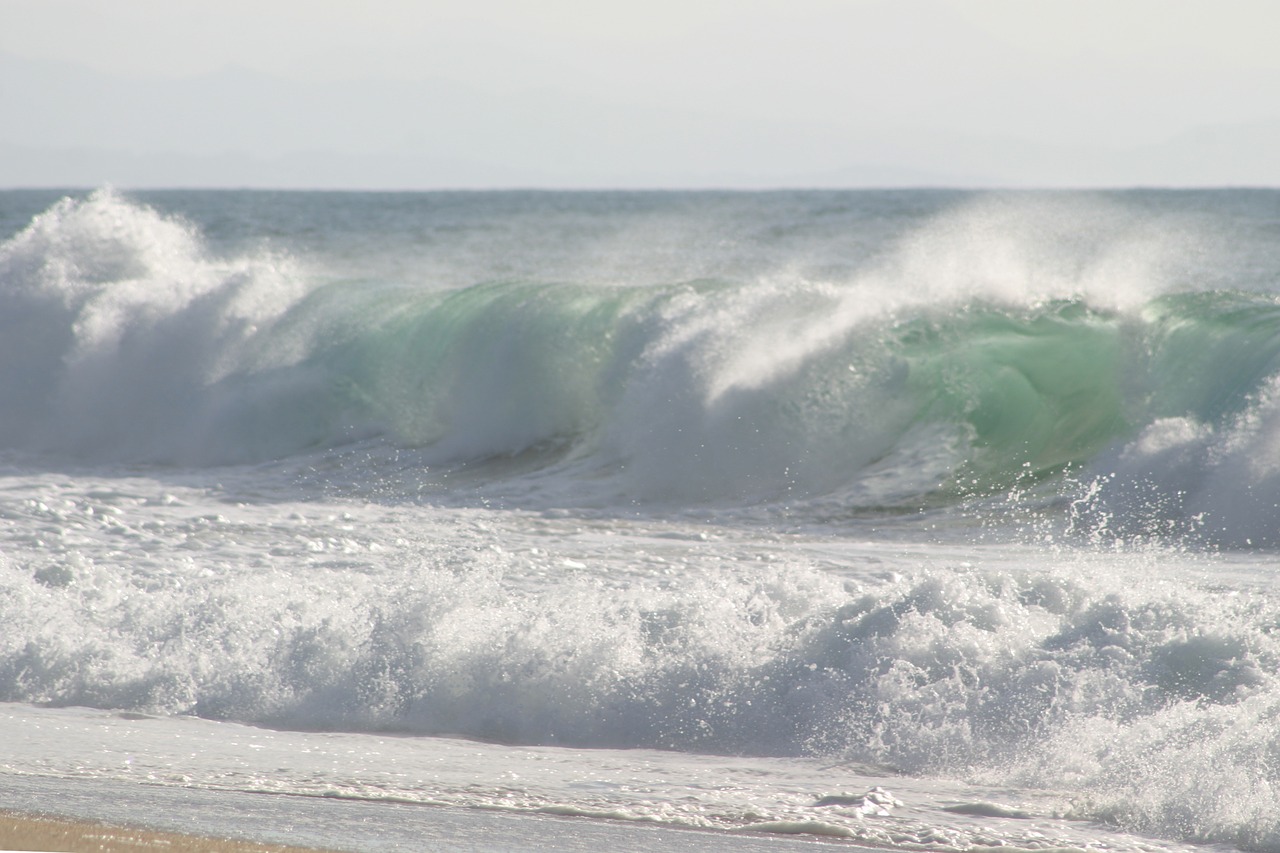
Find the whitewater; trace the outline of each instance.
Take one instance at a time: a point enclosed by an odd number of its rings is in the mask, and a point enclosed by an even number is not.
[[[1257,190],[1010,193],[939,191],[326,193],[0,191],[0,805],[352,850],[450,849],[462,838],[498,837],[473,849],[759,849],[848,843],[918,850],[1280,850],[1280,191]]]

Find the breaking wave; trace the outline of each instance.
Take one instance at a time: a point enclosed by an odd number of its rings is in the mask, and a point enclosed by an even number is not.
[[[1072,477],[1096,485],[1089,502],[1092,528],[1157,517],[1231,544],[1272,542],[1265,513],[1280,497],[1280,438],[1276,422],[1280,308],[1272,294],[1154,286],[1138,261],[1116,262],[1118,249],[1069,264],[993,242],[988,229],[926,228],[875,268],[838,282],[775,274],[744,281],[708,280],[641,286],[513,281],[444,289],[395,282],[327,280],[300,260],[277,252],[215,258],[193,226],[102,190],[83,201],[63,200],[0,247],[0,446],[85,460],[214,465],[283,458],[373,437],[418,450],[423,466],[475,465],[493,459],[527,459],[521,470],[553,469],[594,500],[739,503],[834,499],[850,509],[915,508]]]

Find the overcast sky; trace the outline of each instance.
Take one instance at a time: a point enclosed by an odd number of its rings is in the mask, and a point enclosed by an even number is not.
[[[892,150],[919,146],[895,165],[943,174],[950,168],[942,151],[925,143],[941,135],[1035,146],[1073,146],[1090,152],[1134,152],[1191,134],[1242,128],[1267,145],[1269,128],[1280,127],[1280,1],[1264,0],[653,0],[634,2],[559,0],[218,0],[0,0],[0,52],[17,58],[65,61],[114,77],[182,79],[238,67],[313,86],[349,81],[397,81],[426,87],[448,82],[474,92],[482,109],[499,111],[514,103],[550,104],[567,136],[597,120],[603,105],[677,138],[683,121],[730,128],[762,127],[761,138],[830,134],[830,148],[857,148],[856,139],[880,139],[849,158],[893,158]],[[732,165],[738,173],[801,174],[841,168],[838,151],[759,143]],[[490,140],[483,148],[484,162],[516,171],[542,167],[572,184],[573,163],[551,164],[552,151],[522,154],[513,138],[509,157]],[[698,162],[681,163],[678,147],[631,150],[622,145],[616,160],[652,157],[649,172],[696,175]],[[10,131],[0,129],[0,144],[76,148],[86,140],[22,137],[12,114]],[[272,151],[264,134],[261,151],[239,136],[238,154],[266,156]],[[590,180],[608,180],[610,161],[601,157]],[[1054,184],[1053,164],[1045,159],[1040,183]],[[1272,184],[1280,173],[1258,174],[1255,182]],[[225,120],[255,122],[261,117],[246,113]]]

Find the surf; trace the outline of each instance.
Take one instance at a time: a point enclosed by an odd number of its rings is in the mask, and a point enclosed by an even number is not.
[[[53,732],[7,757],[11,774],[434,802],[785,831],[842,832],[879,844],[1044,846],[1074,846],[1150,847],[1134,833],[1276,850],[1275,507],[1278,495],[1276,257],[1266,232],[1276,194],[983,194],[939,193],[330,195],[100,192],[44,205],[0,243],[0,688],[12,729]],[[732,763],[754,787],[724,794],[724,768]],[[511,775],[524,758],[559,772]],[[633,778],[640,748],[652,773]]]

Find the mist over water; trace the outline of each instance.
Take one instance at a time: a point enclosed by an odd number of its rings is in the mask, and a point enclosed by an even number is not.
[[[0,591],[0,700],[231,720],[298,730],[385,731],[590,749],[652,747],[696,755],[821,756],[899,774],[1067,793],[1060,813],[1166,837],[1278,849],[1274,794],[1277,604],[1272,559],[1280,534],[1279,194],[1264,192],[1064,194],[870,193],[513,193],[445,194],[157,193],[141,197],[104,190],[70,199],[0,194],[10,232],[0,244]]]

